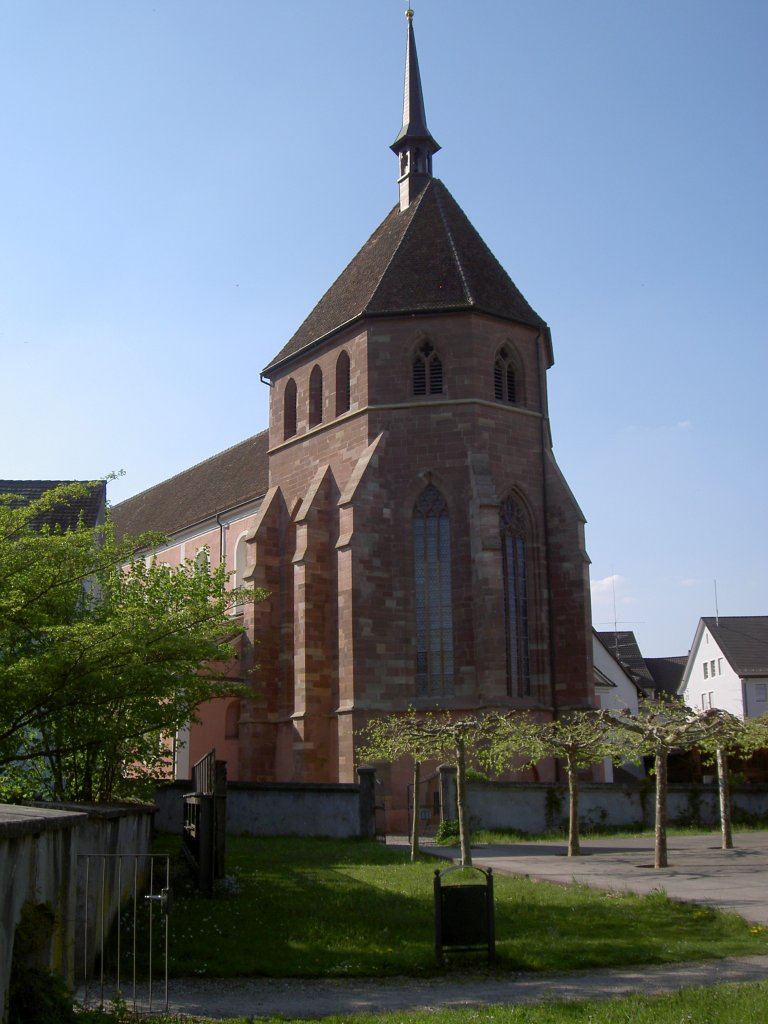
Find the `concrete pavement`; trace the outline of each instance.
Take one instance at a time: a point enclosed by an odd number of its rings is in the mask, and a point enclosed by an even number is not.
[[[645,894],[655,889],[664,889],[670,898],[736,912],[750,922],[768,926],[768,832],[746,832],[736,834],[734,850],[721,850],[719,835],[675,836],[668,839],[668,868],[654,870],[654,838],[619,840],[589,840],[582,842],[582,857],[567,858],[567,844],[525,843],[488,847],[472,846],[473,862],[480,867],[492,867],[494,872],[518,874],[564,884],[575,882],[604,890],[629,891]],[[459,855],[456,849],[429,846],[428,853],[454,860]]]

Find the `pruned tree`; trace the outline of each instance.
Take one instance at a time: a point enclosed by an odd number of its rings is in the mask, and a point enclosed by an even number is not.
[[[742,719],[722,709],[712,709],[709,713],[709,732],[699,746],[706,761],[715,764],[717,773],[722,849],[733,849],[733,838],[730,771],[730,759],[735,756],[750,757],[757,750],[768,747],[768,716]]]
[[[579,773],[608,758],[626,760],[627,744],[624,734],[617,730],[613,721],[604,712],[590,709],[575,709],[554,720],[540,722],[526,712],[515,712],[495,718],[491,741],[484,755],[485,762],[497,771],[504,771],[513,766],[517,770],[533,767],[536,763],[547,758],[561,759],[565,766],[568,783],[569,805],[568,856],[578,856],[580,852],[579,819]]]
[[[688,750],[701,745],[709,734],[712,720],[712,712],[698,712],[688,707],[677,698],[664,697],[657,700],[644,700],[634,715],[628,711],[607,710],[606,715],[619,727],[636,738],[636,754],[653,756],[656,781],[655,822],[655,869],[668,867],[667,834],[668,778],[668,759],[671,752]]]
[[[427,713],[421,715],[410,709],[404,713],[396,713],[374,721],[381,723],[370,732],[373,721],[362,734],[368,741],[358,753],[367,759],[393,761],[407,755],[414,758],[414,762],[422,763],[427,760],[443,760],[457,768],[457,804],[462,865],[470,867],[472,863],[466,781],[467,760],[476,755],[482,745],[488,741],[489,731],[488,718],[484,716],[453,716],[449,711],[438,715]],[[371,742],[371,735],[384,737],[380,746]],[[416,809],[417,798],[414,794],[414,814]]]
[[[436,755],[432,736],[421,725],[415,711],[411,706],[405,713],[392,714],[382,718],[371,719],[360,733],[365,743],[357,749],[358,762],[381,761],[393,763],[404,756],[412,757],[413,767],[412,785],[413,793],[412,818],[410,832],[410,852],[412,862],[416,859],[420,842],[418,805],[421,780],[421,765]]]
[[[231,589],[225,567],[211,569],[206,558],[171,567],[145,555],[165,540],[159,533],[118,540],[110,526],[88,527],[81,522],[57,527],[57,509],[77,507],[91,485],[63,485],[26,504],[11,496],[0,496],[0,740],[0,769],[24,795],[102,801],[133,793],[142,776],[155,776],[162,768],[170,736],[196,716],[197,706],[209,698],[243,690],[227,669],[234,654],[231,643],[240,631],[230,612],[255,594]]]

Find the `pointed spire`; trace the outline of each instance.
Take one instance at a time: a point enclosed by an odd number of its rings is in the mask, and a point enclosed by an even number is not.
[[[413,26],[413,11],[409,8],[406,12],[408,27],[406,54],[402,128],[391,148],[398,157],[400,170],[398,181],[400,188],[400,211],[406,210],[432,177],[432,157],[440,148],[427,127],[423,96]]]

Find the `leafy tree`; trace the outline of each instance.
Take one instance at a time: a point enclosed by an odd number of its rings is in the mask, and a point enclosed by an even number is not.
[[[368,760],[394,761],[405,755],[413,757],[415,763],[420,764],[427,760],[442,760],[457,767],[457,803],[462,864],[467,867],[472,865],[466,783],[467,762],[489,738],[489,718],[469,716],[452,716],[448,711],[436,716],[430,713],[419,716],[412,708],[404,713],[396,713],[371,722],[362,733],[369,740],[358,753]],[[414,789],[414,815],[417,810],[417,790]]]
[[[149,534],[118,540],[110,526],[55,525],[68,519],[59,510],[77,508],[93,485],[61,485],[26,505],[9,495],[0,496],[0,751],[0,768],[7,781],[32,795],[46,795],[58,799],[107,800],[134,792],[141,778],[161,772],[171,738],[179,727],[195,718],[197,705],[210,698],[240,690],[226,670],[233,657],[232,641],[240,631],[229,614],[234,606],[254,596],[228,588],[228,576],[223,567],[211,569],[206,560],[186,562],[174,569],[142,554],[165,541],[161,534]]]
[[[592,710],[573,710],[557,720],[537,721],[528,714],[514,712],[497,718],[492,740],[485,755],[486,762],[497,771],[505,771],[513,760],[517,769],[529,768],[545,758],[561,759],[565,763],[569,792],[569,815],[568,856],[580,856],[579,825],[579,772],[601,762],[607,757],[622,759],[626,756],[626,742],[622,742],[622,735],[604,712]]]
[[[636,738],[635,751],[637,755],[653,755],[656,780],[655,828],[655,869],[668,867],[667,838],[668,758],[671,752],[691,749],[701,745],[710,733],[713,717],[712,712],[698,712],[688,707],[677,698],[660,698],[656,700],[646,700],[641,703],[636,714],[626,711],[608,710],[605,714],[625,731]]]

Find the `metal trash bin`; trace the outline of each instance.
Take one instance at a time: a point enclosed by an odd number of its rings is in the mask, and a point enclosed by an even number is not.
[[[435,913],[435,951],[438,960],[443,960],[443,950],[448,947],[461,952],[475,951],[486,946],[489,964],[495,962],[495,926],[492,870],[455,865],[443,870],[436,869],[434,881]],[[478,872],[485,881],[443,885],[443,878],[457,870]]]

